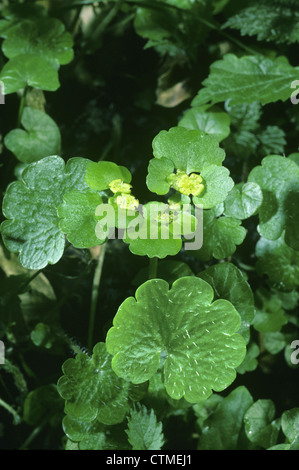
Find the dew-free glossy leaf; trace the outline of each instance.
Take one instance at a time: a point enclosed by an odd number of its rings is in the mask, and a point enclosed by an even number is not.
[[[203,189],[198,195],[194,191],[193,201],[196,204],[201,205],[206,209],[211,208],[224,201],[228,193],[232,188],[234,184],[229,175],[229,170],[222,166],[222,162],[225,157],[225,153],[219,146],[217,139],[198,130],[187,129],[183,127],[175,127],[167,131],[162,131],[153,139],[153,151],[155,158],[151,160],[148,168],[147,185],[150,190],[159,194],[165,194],[171,189],[171,182],[169,178],[179,172],[183,172],[190,177],[193,173],[199,174],[202,179]],[[193,194],[190,188],[190,194],[182,192],[188,196]]]
[[[15,57],[9,60],[4,66],[0,74],[0,79],[3,83],[5,88],[5,94],[10,94],[16,92],[20,89],[24,88],[28,85],[29,86],[47,91],[56,91],[60,85],[57,70],[45,59],[36,55],[28,55],[24,54]]]
[[[260,352],[259,346],[255,343],[251,343],[247,348],[247,352],[243,362],[240,365],[237,369],[237,373],[240,374],[245,374],[246,372],[250,372],[255,370],[258,366],[258,362],[257,357],[259,356]]]
[[[241,245],[244,240],[246,235],[246,229],[241,224],[241,220],[231,217],[222,216],[218,217],[215,208],[208,211],[204,211],[203,216],[203,245],[195,254],[198,258],[204,261],[207,261],[213,258],[218,259],[223,259],[231,255],[236,251],[237,245]]]
[[[91,162],[88,164],[86,174],[84,179],[86,183],[91,188],[99,191],[109,189],[109,185],[112,181],[120,179],[125,183],[130,183],[132,178],[131,174],[127,168],[116,164],[113,162],[101,161],[99,162]]]
[[[90,422],[84,422],[74,419],[68,415],[63,418],[62,424],[64,432],[69,439],[78,444],[80,450],[125,450],[130,448],[124,432],[121,434],[114,429],[113,436],[111,436],[111,432],[109,432],[109,428],[106,427],[96,419]]]
[[[290,291],[297,288],[299,284],[299,251],[296,251],[286,244],[284,240],[284,234],[278,239],[273,241],[261,237],[256,246],[256,255],[258,259],[258,263],[257,266],[260,272],[266,274],[269,278],[274,287],[286,291]]]
[[[28,269],[43,269],[48,263],[53,264],[59,261],[63,253],[65,245],[65,236],[59,227],[59,220],[57,209],[63,201],[64,194],[74,189],[83,190],[87,188],[83,180],[88,160],[81,158],[71,158],[66,165],[63,159],[57,156],[50,156],[31,164],[23,171],[21,180],[13,183],[8,187],[3,202],[3,214],[8,220],[4,221],[1,226],[2,237],[8,250],[19,253],[19,262]]]
[[[216,108],[209,109],[209,106],[202,106],[200,107],[194,107],[186,111],[181,119],[178,124],[180,126],[189,129],[197,129],[207,134],[214,136],[219,143],[226,138],[230,132],[230,118],[228,114]]]
[[[256,314],[253,323],[255,329],[260,332],[263,333],[280,331],[283,325],[285,325],[288,321],[288,320],[282,307],[282,302],[280,298],[275,294],[266,289],[258,289],[255,293],[256,303]]]
[[[235,186],[230,192],[224,202],[224,214],[229,217],[233,217],[242,220],[246,219],[254,215],[257,210],[261,206],[263,197],[261,189],[258,184],[254,183],[241,183]]]
[[[166,158],[173,162],[175,168],[182,170],[189,174],[193,172],[200,172],[205,166],[212,165],[221,165],[225,157],[225,151],[219,147],[217,140],[213,137],[198,130],[192,130],[181,127],[173,127],[168,131],[162,130],[154,139],[152,145],[155,158]]]
[[[10,59],[22,54],[27,55],[37,55],[51,62],[54,66],[58,68],[60,64],[68,64],[73,58],[73,39],[71,34],[65,31],[65,26],[61,21],[55,18],[43,18],[32,20],[24,20],[11,27],[6,34],[6,38],[2,45],[3,54]]]
[[[155,202],[151,202],[144,205],[142,214],[137,214],[137,217],[129,223],[124,242],[129,244],[129,249],[133,254],[141,256],[147,256],[151,258],[157,257],[161,259],[167,256],[173,256],[179,253],[183,244],[183,236],[190,235],[195,231],[197,221],[194,215],[187,211],[177,212],[172,215],[170,211],[170,219],[168,215],[169,206],[167,204]],[[166,221],[162,218],[166,216]]]
[[[93,350],[92,358],[82,352],[76,355],[75,359],[71,358],[65,361],[62,368],[64,375],[58,380],[58,390],[60,394],[65,401],[65,412],[72,418],[84,422],[90,422],[96,419],[105,424],[116,424],[122,422],[129,409],[129,399],[134,397],[136,400],[141,399],[144,386],[135,387],[135,398],[134,395],[134,386],[129,382],[118,377],[111,368],[111,356],[107,352],[105,343],[97,343]]]
[[[250,286],[244,277],[243,273],[232,263],[224,262],[216,264],[197,274],[197,276],[209,283],[212,287],[215,293],[215,298],[220,298],[225,299],[232,303],[240,315],[241,319],[241,325],[238,333],[242,335],[247,343],[250,337],[250,333],[249,329],[254,318],[255,312],[254,297]]]
[[[299,177],[299,167],[295,162],[285,157],[275,155],[266,157],[262,161],[262,165],[254,168],[248,177],[248,181],[256,183],[261,187],[263,194],[263,202],[259,209],[259,224],[258,229],[261,236],[270,240],[277,240],[285,229],[285,240],[287,244],[295,250],[299,250],[299,237],[297,223],[299,216],[299,187],[298,183]]]
[[[167,282],[160,279],[149,280],[137,289],[135,296],[127,298],[119,308],[113,322],[113,326],[108,332],[106,340],[108,350],[113,356],[112,367],[116,374],[135,383],[141,383],[151,378],[158,369],[162,357],[166,360],[163,365],[165,387],[170,397],[177,400],[183,397],[189,402],[197,402],[207,398],[213,392],[222,390],[232,383],[236,375],[235,369],[244,359],[246,349],[244,339],[236,332],[240,327],[240,316],[231,303],[220,298],[213,303],[214,293],[212,287],[201,279],[194,277],[184,277],[174,282],[170,290]]]
[[[99,219],[96,215],[96,208],[102,203],[102,199],[97,192],[90,190],[84,191],[73,191],[65,194],[63,198],[63,203],[58,208],[58,214],[61,220],[60,220],[59,225],[62,232],[66,234],[68,241],[74,246],[78,248],[88,248],[102,244],[106,240],[100,240],[96,234],[96,225]]]
[[[60,153],[61,139],[60,131],[54,120],[49,116],[43,112],[37,109],[26,107],[23,112],[21,122],[24,129],[15,129],[9,132],[5,137],[4,141],[5,145],[21,162],[30,163],[41,159],[50,155],[55,155]]]

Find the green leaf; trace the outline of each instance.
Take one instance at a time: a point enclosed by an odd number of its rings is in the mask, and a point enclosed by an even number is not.
[[[174,165],[172,161],[166,158],[161,158],[159,159],[155,158],[150,160],[148,168],[148,173],[146,179],[146,184],[150,191],[155,193],[161,195],[167,194],[170,189],[170,184],[168,180],[169,175],[173,173],[174,169]]]
[[[88,160],[81,158],[71,158],[66,165],[63,159],[57,156],[51,156],[31,164],[23,171],[21,180],[13,183],[8,187],[3,200],[3,214],[8,220],[4,221],[1,226],[2,237],[7,249],[13,252],[19,252],[19,262],[28,269],[43,269],[48,263],[53,264],[59,261],[63,253],[65,245],[65,237],[59,226],[59,220],[57,209],[63,201],[63,197],[65,193],[75,189],[80,190],[86,189],[86,185],[83,180]]]
[[[174,256],[181,250],[183,242],[182,241],[183,236],[194,232],[196,225],[196,218],[190,213],[186,211],[179,212],[173,211],[169,211],[169,205],[154,201],[144,205],[142,215],[140,214],[128,225],[128,229],[124,238],[124,242],[129,244],[129,249],[133,254],[141,256],[147,256],[151,258],[157,257],[161,259],[167,256]],[[188,232],[187,228],[192,230]]]
[[[171,5],[177,8],[184,9],[192,9],[193,5],[197,3],[201,4],[204,2],[201,0],[164,0],[164,3]]]
[[[111,436],[111,432],[101,423],[96,419],[90,422],[84,422],[74,419],[67,415],[63,419],[62,424],[64,432],[69,439],[79,444],[79,450],[125,450],[130,448],[126,440],[125,432],[123,432],[123,436],[118,433],[115,425],[113,428],[113,436]]]
[[[86,183],[92,189],[100,191],[104,190],[109,189],[109,185],[112,181],[121,179],[125,183],[130,183],[132,178],[131,174],[127,168],[122,166],[119,166],[113,162],[101,161],[96,163],[95,162],[91,162],[88,164],[86,174],[84,179]]]
[[[244,415],[253,402],[253,398],[247,389],[243,386],[239,386],[220,402],[213,413],[208,418],[204,423],[204,427],[202,433],[199,438],[198,450],[247,450],[246,441],[242,446],[243,423]]]
[[[128,418],[128,427],[126,431],[128,438],[133,450],[161,450],[164,443],[164,438],[162,430],[162,423],[158,422],[153,409],[149,410],[143,405],[141,405],[136,409],[131,409]]]
[[[234,185],[233,179],[229,177],[229,171],[226,167],[210,165],[202,169],[201,174],[204,181],[205,191],[199,196],[194,196],[193,199],[194,204],[201,204],[204,209],[210,209],[223,202]]]
[[[4,20],[0,20],[0,36],[5,38],[7,33],[9,29],[17,24],[21,21],[25,19],[29,19],[36,20],[40,18],[45,17],[47,13],[46,9],[42,5],[33,3],[25,4],[11,4],[1,10],[1,14],[3,18],[7,18]]]
[[[30,338],[34,344],[38,347],[43,347],[49,350],[52,346],[54,341],[55,341],[55,337],[52,332],[50,326],[44,323],[40,322],[39,322],[32,331],[30,335]]]
[[[246,372],[250,372],[255,370],[258,366],[258,362],[257,358],[260,354],[260,350],[257,344],[256,343],[252,343],[248,346],[246,355],[244,359],[244,360],[237,369],[237,373],[240,374],[245,374]]]
[[[58,215],[60,218],[59,226],[62,232],[66,234],[68,241],[74,246],[78,248],[90,248],[104,243],[105,239],[102,240],[97,237],[96,232],[97,221],[101,218],[96,216],[96,208],[102,203],[102,199],[97,192],[90,190],[84,191],[74,191],[64,194],[63,203],[58,208]]]
[[[239,57],[231,53],[225,55],[222,59],[215,62],[211,65],[209,77],[203,81],[204,88],[200,89],[197,95],[192,102],[192,106],[195,107],[211,102],[213,104],[229,100],[230,104],[250,103],[258,101],[263,105],[281,100],[285,101],[290,98],[292,91],[290,84],[298,78],[298,67],[294,67],[288,64],[285,58],[277,58],[273,59],[260,55],[254,55]]]
[[[134,26],[137,34],[144,38],[152,41],[156,41],[160,42],[172,35],[171,34],[171,31],[175,29],[176,22],[177,16],[176,12],[169,12],[165,15],[158,10],[150,8],[137,8],[135,17],[134,22]]]
[[[184,277],[174,282],[170,291],[167,282],[157,279],[148,281],[138,288],[135,295],[136,299],[132,297],[126,299],[119,308],[113,322],[113,326],[108,332],[106,341],[108,350],[113,356],[112,367],[116,374],[135,383],[141,383],[151,378],[158,369],[162,358],[164,374],[164,382],[168,395],[177,400],[184,396],[188,402],[197,402],[207,398],[213,392],[222,390],[232,383],[236,375],[235,369],[244,359],[246,346],[243,338],[235,332],[240,328],[240,316],[230,302],[221,299],[213,302],[214,292],[210,285],[201,279],[194,277]]]
[[[55,18],[42,18],[33,20],[24,20],[12,27],[7,31],[6,38],[2,44],[2,48],[4,55],[10,59],[15,57],[21,54],[26,55],[32,55],[40,56],[53,64],[57,68],[62,64],[68,64],[73,58],[73,39],[71,34],[65,31],[65,26],[61,21]]]
[[[262,203],[263,197],[262,191],[258,184],[254,183],[238,183],[230,192],[224,202],[224,214],[229,217],[233,217],[242,220],[246,219],[254,215]]]
[[[19,129],[15,129],[9,132],[5,137],[4,141],[5,145],[21,162],[30,163],[41,159],[50,155],[55,155],[60,153],[61,140],[60,131],[54,120],[49,116],[43,112],[37,109],[26,107],[23,112],[22,116],[21,123],[25,130]]]
[[[214,165],[220,166],[225,158],[225,154],[224,150],[220,148],[216,139],[198,130],[192,130],[181,127],[173,127],[168,131],[162,130],[154,139],[152,145],[155,158],[166,158],[173,162],[175,168],[184,171],[188,174],[195,172],[200,172],[205,166]]]
[[[280,428],[280,419],[274,420],[275,412],[275,406],[272,400],[264,399],[259,399],[247,410],[244,419],[246,435],[250,441],[259,446],[266,449],[267,448],[275,445],[277,441],[278,435]]]
[[[220,149],[217,140],[213,137],[198,130],[185,129],[184,127],[175,127],[167,131],[162,131],[157,135],[153,141],[153,151],[155,158],[151,160],[148,168],[147,185],[150,191],[160,194],[166,194],[171,187],[179,191],[186,196],[193,195],[193,202],[196,204],[202,204],[205,209],[214,207],[219,203],[223,202],[227,195],[234,185],[233,181],[229,176],[229,170],[221,166],[225,155],[224,151]],[[183,182],[177,188],[175,181],[179,179]],[[193,182],[192,177],[199,178],[198,182]],[[197,193],[201,183],[202,189]]]
[[[295,162],[298,166],[299,164],[299,153],[293,153],[289,155],[288,158]]]
[[[273,41],[277,43],[285,43],[290,44],[299,41],[299,12],[294,2],[291,7],[273,2],[262,1],[251,5],[241,11],[229,19],[223,26],[223,28],[228,27],[240,30],[242,36],[248,35],[251,36],[257,36],[257,40],[262,41]]]
[[[299,408],[293,408],[293,409],[285,411],[282,415],[281,419],[281,423],[283,432],[287,438],[291,443],[297,439],[298,439],[299,435]]]
[[[58,380],[58,392],[66,402],[65,405],[65,413],[74,419],[84,422],[90,422],[96,419],[101,422],[108,425],[120,423],[124,420],[125,416],[129,410],[129,399],[133,398],[137,400],[142,397],[143,385],[134,388],[128,381],[123,380],[116,375],[111,368],[111,356],[107,353],[105,343],[97,343],[93,350],[93,355],[90,357],[83,353],[78,353],[74,360],[72,358],[65,361],[62,368],[64,375]]]
[[[230,131],[230,118],[228,114],[215,107],[216,108],[209,109],[209,106],[203,106],[199,107],[194,107],[186,111],[181,119],[177,125],[189,129],[197,129],[207,134],[214,136],[219,143],[229,135]]]
[[[284,149],[287,143],[285,138],[286,136],[284,131],[277,126],[267,126],[263,131],[258,134],[258,138],[260,142],[261,147],[259,152],[264,156],[267,155],[277,155],[284,154]]]
[[[218,259],[223,259],[233,254],[236,250],[237,246],[243,243],[246,235],[246,229],[241,224],[241,220],[235,218],[223,216],[218,217],[216,208],[208,211],[204,211],[203,216],[203,246],[193,254],[203,261],[207,261],[213,258]]]
[[[5,88],[5,94],[10,94],[28,86],[46,91],[56,91],[60,86],[57,69],[56,71],[47,60],[36,55],[28,55],[19,55],[8,61],[4,66],[0,74],[0,79],[3,83]]]
[[[48,422],[54,428],[61,423],[61,414],[63,411],[63,402],[57,392],[56,385],[52,384],[48,385],[44,385],[29,392],[25,400],[24,405],[23,418],[25,422],[31,426],[37,427],[44,421]]]
[[[260,332],[263,333],[280,331],[283,325],[285,325],[288,321],[288,320],[282,307],[282,302],[280,298],[276,295],[265,289],[260,289],[255,292],[256,300],[256,314],[253,323],[255,329]]]
[[[297,164],[288,158],[274,155],[266,157],[262,160],[262,165],[254,168],[249,175],[248,181],[256,183],[261,187],[263,194],[263,202],[259,209],[259,224],[258,229],[261,236],[270,240],[277,240],[285,229],[285,240],[287,244],[295,250],[299,250],[299,237],[297,227],[297,221],[299,217],[299,188],[298,184],[299,174],[299,168]]]
[[[269,332],[264,334],[264,337],[263,342],[265,347],[270,353],[274,355],[277,354],[284,349],[287,343],[286,344],[286,339],[284,334],[279,331],[277,332]]]
[[[257,268],[260,272],[266,274],[269,278],[274,287],[282,290],[289,291],[296,289],[299,285],[299,251],[295,251],[284,242],[284,234],[279,239],[274,241],[261,237],[256,246],[256,255],[258,259]]]
[[[215,298],[222,298],[227,300],[232,303],[240,315],[241,319],[241,325],[238,333],[242,335],[247,343],[248,343],[250,336],[250,326],[252,323],[255,313],[254,297],[251,289],[243,274],[233,263],[224,262],[222,263],[216,264],[197,274],[197,276],[209,283],[212,287],[215,293]]]
[[[231,105],[230,100],[225,101],[225,108],[228,113],[231,120],[231,133],[224,143],[227,154],[233,154],[241,159],[247,158],[252,154],[257,152],[259,141],[257,135],[257,131],[259,128],[259,122],[261,115],[261,104],[255,101],[251,103],[247,103]]]

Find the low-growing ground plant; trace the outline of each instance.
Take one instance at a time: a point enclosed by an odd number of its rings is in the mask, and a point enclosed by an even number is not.
[[[133,451],[148,450],[299,450],[298,364],[299,360],[299,200],[298,105],[299,70],[295,51],[299,41],[299,5],[293,0],[251,2],[231,0],[169,0],[33,1],[1,2],[0,36],[1,134],[0,354],[0,445],[2,449]]]

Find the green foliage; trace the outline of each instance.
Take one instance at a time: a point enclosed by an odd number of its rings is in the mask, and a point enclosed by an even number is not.
[[[5,145],[21,162],[30,163],[41,159],[50,155],[55,155],[60,153],[61,141],[61,137],[59,129],[55,122],[48,115],[37,109],[26,107],[22,114],[21,123],[24,129],[14,129],[7,134],[4,141]]]
[[[144,405],[138,409],[131,409],[129,418],[128,419],[128,428],[126,432],[128,436],[128,440],[131,445],[133,450],[160,450],[164,443],[164,439],[162,429],[162,423],[157,421],[153,408],[149,412]]]
[[[244,420],[244,415],[253,402],[253,398],[249,392],[245,387],[241,386],[234,390],[218,404],[214,412],[205,420],[203,429],[199,439],[198,450],[245,450],[249,447],[243,436]]]
[[[256,245],[256,255],[258,259],[258,266],[261,273],[265,273],[269,278],[274,287],[280,288],[286,291],[290,291],[298,287],[299,252],[294,250],[285,243],[284,236],[283,234],[279,239],[273,241],[265,238],[261,238]]]
[[[251,5],[229,19],[223,26],[232,28],[239,29],[242,35],[257,36],[258,41],[273,41],[277,43],[293,43],[299,41],[299,31],[298,27],[299,21],[299,11],[294,4],[290,6],[281,4],[279,1],[270,2],[269,0],[264,1]],[[257,10],[259,13],[257,16]]]
[[[233,217],[242,220],[246,219],[254,215],[262,204],[263,196],[261,189],[258,184],[249,182],[247,183],[241,183],[235,186],[232,190],[228,195],[224,203],[224,214],[229,217]]]
[[[0,79],[3,83],[5,88],[5,94],[10,94],[15,92],[28,86],[47,91],[55,91],[59,88],[60,84],[57,70],[45,59],[36,55],[31,55],[21,54],[9,60],[4,66],[0,74]]]
[[[66,234],[67,238],[72,245],[78,248],[86,248],[96,246],[104,242],[106,240],[100,240],[95,233],[96,224],[100,218],[95,215],[96,209],[102,202],[102,200],[98,193],[90,190],[82,191],[77,191],[65,192],[63,199],[63,203],[58,208],[57,212],[60,219],[59,226],[62,232]]]
[[[236,333],[240,326],[240,316],[229,301],[220,299],[213,302],[214,292],[210,285],[201,279],[193,277],[185,277],[175,281],[170,291],[167,282],[160,280],[148,281],[137,289],[135,296],[125,300],[119,309],[114,319],[114,326],[109,330],[106,341],[108,351],[113,355],[112,368],[120,376],[135,383],[141,383],[151,378],[158,369],[162,359],[164,374],[164,384],[169,395],[176,400],[184,396],[188,402],[197,402],[206,398],[212,393],[212,389],[219,391],[225,389],[235,378],[235,368],[241,363],[245,354],[245,345],[242,337]],[[144,338],[144,331],[148,332]],[[198,297],[192,294],[199,293]]]
[[[216,264],[199,273],[198,276],[200,277],[211,285],[217,299],[222,298],[227,300],[232,303],[240,315],[241,319],[241,324],[239,332],[244,338],[248,342],[250,335],[249,329],[255,315],[255,308],[253,295],[250,286],[246,280],[241,270],[231,263],[224,262],[222,263]]]
[[[58,224],[59,220],[57,210],[63,200],[64,194],[74,189],[82,189],[86,188],[83,178],[88,161],[79,157],[70,159],[66,166],[62,158],[55,156],[46,157],[39,162],[30,164],[22,173],[22,180],[12,183],[7,190],[3,203],[3,212],[7,220],[1,224],[1,231],[4,243],[8,250],[19,253],[19,262],[28,269],[43,269],[48,263],[54,264],[61,258],[65,245],[65,237]]]
[[[99,343],[94,347],[92,358],[83,353],[77,354],[75,359],[68,359],[63,365],[63,371],[64,375],[59,379],[58,386],[59,394],[66,400],[65,407],[66,414],[72,418],[80,421],[84,423],[89,423],[96,419],[102,423],[107,424],[116,424],[122,422],[129,409],[129,400],[133,399],[137,400],[143,393],[143,387],[135,387],[128,382],[123,380],[116,375],[111,368],[111,357],[107,352],[105,343]]]
[[[258,400],[247,410],[244,418],[246,435],[251,442],[265,449],[276,444],[280,427],[280,419],[274,420],[275,412],[275,408],[274,404],[271,400],[263,399]]]
[[[197,95],[192,102],[192,106],[200,106],[210,102],[213,104],[229,100],[231,105],[242,103],[251,103],[257,101],[261,102],[263,105],[280,100],[285,101],[290,98],[291,94],[290,84],[298,77],[298,67],[293,67],[283,58],[271,58],[260,55],[254,55],[238,57],[234,54],[230,53],[225,55],[222,59],[215,62],[211,65],[209,77],[203,81],[204,88],[200,89]]]
[[[267,156],[262,161],[262,165],[254,168],[251,172],[248,178],[249,181],[259,184],[263,193],[263,202],[259,209],[259,232],[261,236],[270,240],[277,240],[281,235],[285,230],[285,240],[288,245],[294,249],[299,249],[299,238],[297,230],[297,219],[299,215],[299,208],[298,204],[299,198],[298,185],[299,169],[295,162],[284,157],[278,156]],[[283,185],[280,184],[283,180]]]
[[[176,127],[169,130],[160,132],[153,142],[153,151],[155,159],[151,160],[149,166],[147,180],[147,185],[150,190],[160,195],[166,194],[172,186],[184,195],[193,195],[193,203],[202,205],[204,209],[214,208],[218,203],[223,202],[233,185],[233,181],[229,176],[229,170],[221,165],[225,157],[224,151],[220,149],[216,140],[210,136],[197,130],[191,130],[180,127]],[[191,186],[189,182],[192,175],[199,173],[202,179]],[[179,172],[183,172],[182,177],[188,174],[189,178],[181,178],[177,185],[174,179],[176,174],[180,176]],[[198,192],[199,184],[203,184],[202,191]]]
[[[236,250],[237,245],[242,244],[246,235],[246,231],[244,227],[241,226],[241,220],[231,217],[221,216],[222,209],[221,207],[219,212],[218,207],[217,207],[203,213],[203,246],[196,252],[195,256],[204,261],[207,261],[213,258],[218,259],[226,258],[232,255]]]
[[[297,384],[299,365],[299,244],[298,61],[295,50],[298,39],[298,2],[291,0],[234,1],[230,0],[102,0],[62,0],[5,2],[0,7],[0,95],[4,116],[0,123],[1,182],[0,301],[0,433],[2,450],[111,450],[114,460],[121,449],[137,456],[144,450],[164,453],[207,450],[299,450],[299,416]]]
[[[21,54],[26,55],[37,55],[46,59],[57,68],[62,64],[68,64],[73,58],[73,39],[70,33],[65,32],[65,27],[63,23],[57,19],[53,18],[43,18],[38,20],[25,20],[9,28],[5,35],[5,39],[2,44],[2,49],[5,56],[10,59],[15,57]]]
[[[189,129],[197,129],[205,133],[213,136],[220,142],[230,135],[230,118],[228,114],[224,112],[219,108],[216,107],[209,109],[209,106],[203,106],[199,107],[195,107],[191,108],[185,112],[182,118],[177,125]]]

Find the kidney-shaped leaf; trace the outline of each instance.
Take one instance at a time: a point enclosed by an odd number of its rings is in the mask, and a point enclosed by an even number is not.
[[[41,56],[49,61],[58,68],[60,64],[67,64],[73,59],[73,39],[71,34],[65,31],[65,27],[63,23],[56,18],[41,18],[33,20],[24,20],[19,22],[8,30],[6,37],[2,45],[2,50],[6,57],[11,58],[15,57],[21,54],[35,54]]]
[[[295,250],[299,250],[299,238],[297,224],[299,213],[299,167],[295,162],[288,158],[275,155],[263,158],[262,165],[254,168],[248,177],[248,181],[256,183],[261,187],[263,194],[263,202],[259,209],[259,231],[262,236],[270,240],[277,240],[285,229],[285,242]]]
[[[10,94],[16,92],[20,89],[24,88],[28,85],[29,86],[47,91],[56,91],[60,85],[58,77],[58,71],[45,59],[37,55],[31,55],[21,54],[9,60],[4,66],[0,75],[0,80],[4,83],[5,94]]]
[[[184,277],[175,281],[171,289],[166,281],[159,279],[147,281],[136,290],[136,298],[130,297],[123,302],[114,319],[113,326],[108,332],[106,341],[108,351],[113,355],[112,366],[116,374],[135,383],[141,383],[151,378],[159,368],[160,362],[165,360],[163,365],[164,377],[164,384],[169,395],[176,400],[183,397],[190,402],[197,402],[207,398],[213,391],[221,391],[232,383],[236,375],[235,369],[245,357],[245,340],[236,332],[240,326],[240,316],[231,303],[226,300],[220,299],[213,302],[214,293],[212,287],[201,279],[194,277]]]
[[[41,159],[50,155],[54,155],[60,153],[61,138],[59,129],[55,122],[52,118],[45,113],[37,109],[26,107],[23,112],[21,122],[24,129],[12,129],[5,137],[5,145],[21,162],[30,163]]]

